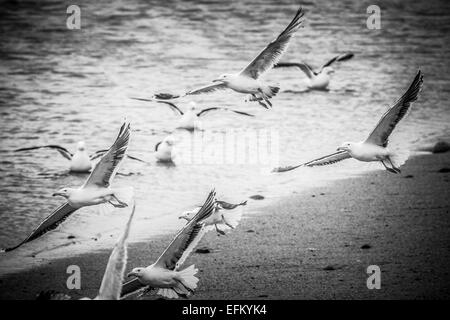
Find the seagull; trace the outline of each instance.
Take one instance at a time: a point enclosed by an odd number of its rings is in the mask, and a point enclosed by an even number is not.
[[[93,300],[119,300],[123,283],[127,259],[127,241],[131,224],[135,210],[135,206],[134,204],[129,218],[124,231],[118,240],[109,258],[98,294]],[[88,298],[83,298],[82,300],[90,299]]]
[[[330,80],[330,75],[335,72],[331,66],[334,62],[343,61],[351,59],[355,54],[348,52],[336,56],[331,59],[326,63],[319,69],[315,70],[309,65],[303,62],[300,63],[280,62],[275,65],[274,64],[274,68],[289,67],[296,67],[305,73],[308,78],[308,88],[318,90],[324,90],[328,87]]]
[[[216,200],[216,206],[213,214],[203,221],[210,231],[214,226],[216,231],[220,235],[225,235],[225,232],[221,229],[218,228],[218,225],[223,226],[226,228],[235,229],[241,219],[242,215],[242,211],[238,210],[233,212],[228,212],[240,206],[245,206],[248,201],[244,201],[238,204],[234,204],[228,203],[224,201]],[[200,207],[198,207],[192,210],[183,212],[179,217],[179,219],[184,219],[190,221],[195,215],[199,211]]]
[[[183,227],[155,263],[147,267],[142,267],[134,268],[127,276],[136,278],[124,284],[122,288],[122,298],[142,289],[149,290],[153,288],[159,289],[157,293],[167,298],[177,298],[180,296],[186,297],[190,296],[197,287],[197,283],[199,280],[195,275],[198,270],[192,265],[182,270],[178,270],[205,233],[205,224],[200,222],[208,217],[213,213],[215,206],[215,191],[212,190],[206,200],[199,212]]]
[[[13,247],[1,250],[3,252],[11,251],[37,238],[54,229],[73,213],[80,208],[104,203],[108,203],[115,207],[122,208],[128,206],[124,199],[132,198],[132,188],[112,189],[110,185],[125,155],[129,143],[130,133],[130,124],[125,122],[120,129],[119,133],[114,143],[97,164],[84,184],[78,188],[73,188],[65,187],[54,193],[53,196],[63,196],[67,201],[59,207],[46,218],[41,223],[24,241]]]
[[[196,95],[211,92],[228,88],[240,93],[248,94],[251,96],[245,101],[257,101],[263,107],[267,109],[272,106],[270,99],[278,93],[280,87],[268,85],[259,80],[260,76],[271,69],[279,60],[288,47],[290,40],[297,30],[302,26],[303,20],[300,19],[304,16],[301,6],[292,21],[278,37],[270,43],[243,69],[240,72],[232,74],[224,74],[213,80],[211,84],[189,91],[184,95]],[[166,99],[178,98],[181,96],[161,93],[155,95],[155,97]]]
[[[31,147],[16,149],[15,152],[29,151],[42,148],[53,149],[59,152],[62,156],[70,161],[70,165],[69,168],[70,172],[83,173],[90,172],[93,166],[93,160],[98,158],[105,154],[109,150],[100,150],[91,155],[87,154],[85,143],[84,141],[78,141],[76,150],[73,154],[63,147],[58,145],[47,145]],[[145,162],[138,158],[128,155],[126,156],[129,158],[141,162]]]
[[[231,109],[224,107],[213,107],[207,108],[197,111],[197,106],[195,102],[189,102],[189,108],[184,112],[175,104],[171,102],[163,100],[156,100],[140,98],[131,98],[133,99],[143,101],[154,101],[160,103],[166,104],[174,111],[181,116],[178,122],[177,129],[185,129],[189,131],[193,131],[196,129],[201,129],[199,117],[203,116],[211,111],[215,111],[219,110],[224,111],[228,111],[245,116],[254,117],[254,115],[244,112]]]
[[[423,76],[421,71],[419,70],[410,86],[402,97],[391,107],[384,113],[376,126],[365,141],[357,142],[346,142],[337,148],[337,152],[299,165],[285,167],[275,168],[273,172],[283,172],[292,170],[302,166],[311,166],[327,165],[350,158],[365,162],[380,161],[387,171],[393,173],[400,173],[400,166],[407,160],[409,153],[401,150],[395,151],[388,148],[389,137],[397,125],[407,113],[412,103],[417,100],[418,96],[423,84]]]
[[[173,162],[172,157],[172,151],[176,141],[173,135],[169,135],[155,145],[154,152],[155,157],[158,162],[167,163],[171,163]]]

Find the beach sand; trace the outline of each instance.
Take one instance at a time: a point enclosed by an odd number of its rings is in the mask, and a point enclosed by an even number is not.
[[[450,173],[443,168],[450,168],[450,153],[416,156],[403,167],[401,176],[382,171],[370,172],[357,177],[332,182],[327,186],[293,194],[244,219],[237,229],[222,237],[211,231],[201,242],[199,248],[208,247],[211,253],[193,253],[184,266],[194,263],[199,269],[199,286],[192,299],[397,299],[450,298]],[[54,290],[66,293],[75,298],[96,296],[110,252],[108,250],[54,261],[23,273],[4,276],[0,280],[0,299],[34,299],[41,290]],[[130,245],[128,269],[152,263],[166,247],[174,235],[157,237],[149,242]],[[81,269],[81,290],[68,290],[66,286],[68,265],[78,265]],[[381,271],[381,289],[368,289],[366,283],[368,276],[366,270],[369,265],[378,265]],[[300,171],[285,174],[302,175]],[[147,298],[156,299],[157,295],[153,294]]]

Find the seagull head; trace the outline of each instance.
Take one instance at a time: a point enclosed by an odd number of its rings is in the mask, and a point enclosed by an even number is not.
[[[218,78],[213,80],[213,82],[217,82],[226,83],[224,84],[228,83],[232,75],[230,74],[223,74],[218,77]]]
[[[342,145],[337,148],[337,151],[350,151],[352,149],[353,145],[353,143],[349,142],[344,142]]]
[[[190,221],[198,211],[199,210],[189,210],[191,211],[186,211],[182,213],[179,217],[179,219],[185,219],[186,221]]]
[[[61,196],[65,198],[69,198],[71,194],[73,189],[65,187],[55,192],[54,192],[52,196]]]
[[[131,269],[133,270],[127,274],[127,277],[131,277],[133,276],[138,278],[142,277],[145,269],[143,268],[138,267],[138,268]]]
[[[77,146],[77,150],[80,151],[84,151],[85,149],[85,142],[83,141],[79,141],[81,142],[78,142]]]
[[[196,110],[197,105],[194,101],[190,101],[192,102],[189,102],[189,110],[194,111]]]
[[[163,140],[165,144],[166,144],[171,147],[176,143],[174,142],[176,142],[174,137],[171,135],[168,136]]]

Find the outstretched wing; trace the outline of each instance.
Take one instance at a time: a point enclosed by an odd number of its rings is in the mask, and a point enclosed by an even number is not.
[[[118,240],[109,258],[107,266],[102,281],[98,296],[95,298],[101,300],[119,300],[121,292],[127,260],[127,241],[131,224],[135,210],[135,204],[134,204],[129,218],[124,231],[120,238]]]
[[[385,147],[387,146],[389,137],[392,132],[395,128],[398,123],[406,114],[410,107],[412,102],[416,101],[423,84],[423,76],[420,70],[419,70],[410,86],[403,96],[384,114],[365,142],[374,144]]]
[[[281,56],[286,50],[288,47],[289,42],[291,38],[300,27],[302,24],[303,20],[299,20],[303,17],[303,12],[301,6],[297,12],[295,16],[291,22],[282,33],[254,58],[252,62],[246,67],[242,70],[240,74],[256,79],[262,74],[267,71],[271,69],[279,60]]]
[[[98,150],[100,151],[96,151],[94,154],[90,155],[90,160],[94,160],[104,155],[108,150]],[[147,163],[147,162],[141,159],[134,156],[128,155],[127,153],[126,157],[133,160],[140,162]]]
[[[215,209],[215,193],[213,189],[204,204],[196,214],[182,229],[159,258],[155,264],[156,265],[172,270],[177,269],[186,259],[207,231],[207,227],[202,223],[198,223],[213,213]],[[148,286],[142,284],[137,278],[135,278],[123,284],[122,289],[121,296],[125,297],[136,292]]]
[[[254,117],[254,115],[244,112],[227,108],[221,107],[210,107],[212,108],[207,108],[200,111],[197,115],[199,117],[211,111],[218,110],[228,111],[247,116]]]
[[[183,115],[183,113],[181,109],[177,107],[174,103],[167,101],[163,99],[151,99],[141,98],[131,97],[131,99],[142,101],[151,102],[155,102],[162,103],[167,105],[174,111],[181,115]]]
[[[299,167],[306,166],[310,167],[315,166],[320,166],[332,164],[352,157],[350,155],[347,151],[340,151],[314,160],[308,162],[293,166],[289,166],[276,168],[271,171],[276,172],[285,172],[293,170]]]
[[[310,66],[305,63],[295,63],[285,62],[281,62],[274,65],[274,68],[289,67],[296,67],[303,71],[308,78],[312,78],[315,74],[315,73]]]
[[[129,143],[131,129],[129,123],[124,123],[121,128],[117,137],[114,143],[110,148],[103,156],[92,171],[84,186],[95,185],[103,187],[108,187],[116,173],[120,164],[124,157]]]
[[[345,61],[350,59],[353,58],[354,54],[351,52],[348,52],[341,54],[334,57],[327,62],[320,68],[319,73],[326,67],[331,66],[334,62]]]
[[[38,146],[32,147],[22,148],[15,150],[15,152],[26,151],[38,149],[43,148],[47,148],[54,149],[59,152],[62,156],[69,160],[71,160],[73,156],[73,154],[71,153],[65,148],[61,146],[57,145],[45,145],[43,146]]]
[[[50,231],[53,230],[73,213],[78,209],[74,208],[67,203],[65,203],[59,207],[40,223],[36,229],[23,241],[16,246],[1,250],[5,252],[11,251],[21,246],[26,243],[38,238]]]
[[[173,271],[177,266],[179,261],[183,261],[188,256],[184,253],[191,253],[187,248],[193,249],[190,243],[196,243],[200,240],[195,241],[199,235],[202,235],[203,224],[198,223],[213,213],[215,208],[215,191],[212,190],[202,207],[194,217],[182,228],[174,239],[158,259],[155,264],[156,265]]]
[[[222,83],[213,83],[208,85],[207,85],[190,91],[185,94],[188,95],[195,95],[199,94],[208,93],[219,90],[222,90],[227,88],[226,84]]]

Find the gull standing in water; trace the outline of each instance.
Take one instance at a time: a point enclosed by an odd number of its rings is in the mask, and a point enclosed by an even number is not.
[[[167,105],[174,111],[181,116],[178,122],[177,128],[192,131],[196,129],[202,129],[200,124],[199,117],[203,116],[211,111],[229,111],[238,114],[246,116],[254,117],[254,115],[244,112],[223,107],[212,107],[203,109],[199,111],[197,110],[197,106],[195,102],[189,102],[189,108],[184,112],[175,104],[171,102],[162,100],[156,100],[140,98],[131,98],[136,100],[162,103]]]
[[[122,288],[127,260],[127,241],[129,234],[131,224],[135,210],[135,204],[133,204],[133,208],[123,233],[116,243],[108,261],[98,294],[94,300],[119,300]],[[83,300],[90,299],[88,298],[84,298]]]
[[[204,204],[198,212],[180,231],[156,262],[148,267],[141,267],[135,268],[127,275],[130,277],[134,276],[136,278],[124,284],[122,290],[123,297],[146,288],[146,290],[157,289],[159,294],[167,298],[177,298],[181,295],[186,297],[192,294],[197,287],[197,283],[199,280],[195,275],[198,270],[192,265],[180,271],[178,270],[205,233],[205,224],[200,222],[207,218],[213,213],[215,206],[215,192],[213,189],[210,193]]]
[[[95,152],[94,154],[90,155],[86,152],[85,142],[81,141],[77,143],[77,149],[73,154],[63,147],[58,145],[47,145],[31,147],[17,149],[15,152],[29,151],[44,148],[53,149],[59,152],[62,156],[70,161],[69,171],[73,172],[82,173],[87,173],[92,169],[93,165],[93,160],[98,158],[105,154],[109,150],[100,150]],[[144,161],[133,156],[127,155],[128,158],[132,159],[137,161],[144,162]]]
[[[289,67],[296,67],[303,71],[308,78],[308,88],[318,90],[324,90],[328,87],[330,80],[330,74],[334,73],[334,69],[330,66],[335,62],[348,60],[352,58],[355,54],[348,52],[343,54],[335,56],[326,63],[319,69],[315,70],[307,64],[302,62],[298,63],[284,62],[280,62],[275,65],[274,64],[274,68]]]
[[[214,228],[219,235],[225,235],[225,232],[221,228],[217,227],[220,226],[231,229],[235,229],[239,223],[241,219],[242,215],[242,210],[238,210],[234,211],[237,207],[246,205],[248,201],[244,201],[238,204],[234,204],[228,203],[224,201],[216,200],[216,206],[213,214],[207,218],[203,221],[208,228],[207,231],[211,230]],[[201,208],[199,207],[192,210],[183,212],[179,217],[179,219],[184,219],[190,221],[197,213]]]
[[[401,150],[393,151],[388,148],[389,137],[396,126],[406,114],[413,102],[417,100],[418,96],[423,84],[423,76],[420,69],[410,86],[404,95],[391,107],[387,111],[382,117],[374,129],[366,140],[361,142],[346,142],[337,148],[337,152],[299,165],[285,167],[275,168],[273,172],[283,172],[292,170],[302,166],[315,166],[326,165],[350,158],[366,162],[378,161],[382,163],[386,170],[393,173],[400,173],[400,166],[407,160],[409,153],[405,150]]]
[[[127,206],[125,199],[131,199],[132,195],[132,188],[111,188],[110,185],[125,155],[129,143],[130,135],[130,123],[124,123],[121,128],[115,142],[96,165],[84,185],[78,188],[73,188],[65,187],[54,193],[53,196],[63,196],[67,201],[47,217],[41,223],[24,241],[13,247],[1,250],[5,252],[13,250],[37,238],[54,229],[66,219],[74,212],[82,207],[95,205],[105,203],[109,203],[115,207],[122,208]]]
[[[260,76],[271,69],[278,62],[282,55],[287,49],[290,41],[292,37],[302,24],[303,11],[300,7],[295,16],[291,22],[281,34],[274,40],[270,43],[243,69],[240,72],[232,74],[224,74],[212,81],[213,83],[197,89],[189,91],[184,95],[196,95],[224,89],[228,88],[240,93],[250,94],[248,101],[256,101],[262,106],[267,109],[273,105],[269,100],[279,92],[279,86],[272,86],[265,83],[260,80]],[[154,97],[169,99],[179,98],[181,96],[169,94],[159,93]]]

